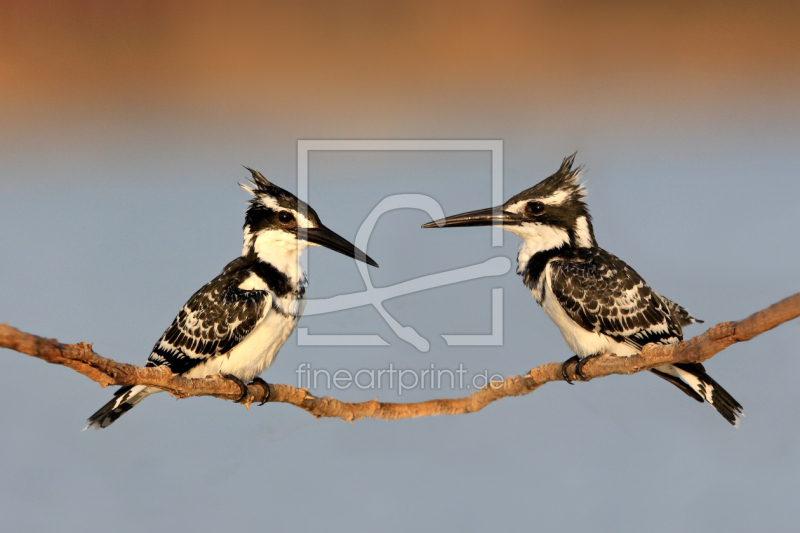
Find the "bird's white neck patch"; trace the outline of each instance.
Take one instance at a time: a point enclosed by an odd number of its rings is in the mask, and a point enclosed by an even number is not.
[[[588,222],[585,216],[582,216],[577,219],[575,228],[576,242],[579,247],[592,247],[592,237],[589,229]]]
[[[289,277],[293,284],[297,287],[305,279],[305,275],[300,266],[300,255],[310,244],[304,240],[298,240],[296,236],[282,230],[269,230],[261,232],[254,236],[245,232],[245,244],[242,255],[249,253],[248,239],[252,245],[255,253],[259,260],[269,263]]]
[[[517,226],[504,226],[504,228],[524,239],[519,248],[517,273],[521,273],[533,255],[540,252],[557,248],[569,243],[569,238],[568,234],[565,230],[547,225],[538,223],[524,223]]]

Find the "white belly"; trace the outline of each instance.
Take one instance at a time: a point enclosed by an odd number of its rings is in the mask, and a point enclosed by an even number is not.
[[[620,343],[601,333],[587,331],[569,317],[557,300],[551,289],[549,266],[547,267],[545,281],[545,298],[541,305],[547,315],[558,327],[566,344],[580,358],[603,352],[612,353],[619,356],[628,356],[638,353],[635,349],[625,344]]]
[[[247,383],[266,370],[276,358],[278,352],[295,329],[299,317],[289,317],[271,310],[264,319],[259,322],[250,334],[227,354],[214,357],[196,366],[187,373],[187,377],[193,378],[204,377],[217,374],[229,374],[235,376]]]

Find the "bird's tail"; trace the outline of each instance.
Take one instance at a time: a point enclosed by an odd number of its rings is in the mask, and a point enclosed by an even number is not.
[[[650,370],[657,375],[674,384],[689,396],[700,402],[706,401],[720,413],[728,422],[738,428],[740,417],[744,416],[742,406],[723,388],[706,373],[702,364],[696,363],[685,364],[678,363],[673,365],[663,365]]]
[[[87,420],[87,424],[84,430],[89,428],[100,429],[107,427],[115,421],[126,412],[132,408],[146,397],[160,390],[142,385],[121,387],[114,395],[114,398],[102,407]]]

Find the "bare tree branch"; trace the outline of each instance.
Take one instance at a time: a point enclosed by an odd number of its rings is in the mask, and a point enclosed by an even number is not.
[[[561,373],[562,363],[550,363],[532,369],[526,375],[509,377],[502,381],[496,381],[465,397],[453,399],[438,399],[415,403],[389,403],[376,400],[357,403],[342,402],[330,397],[317,398],[304,389],[278,384],[263,385],[259,383],[249,383],[246,404],[263,401],[289,403],[307,411],[316,417],[332,417],[350,421],[366,418],[398,419],[438,415],[464,414],[479,411],[494,401],[507,397],[529,394],[547,382],[563,380]],[[105,386],[110,385],[146,385],[160,388],[179,398],[195,396],[212,396],[234,401],[242,395],[236,382],[217,376],[200,379],[188,379],[172,373],[164,367],[141,367],[117,362],[95,354],[90,343],[64,344],[20,331],[5,324],[0,324],[0,346],[39,358],[49,363],[64,365]],[[716,325],[697,337],[674,345],[647,345],[640,354],[629,357],[619,357],[608,354],[589,360],[582,369],[587,380],[614,374],[631,374],[669,363],[689,363],[705,361],[733,344],[746,341],[800,315],[800,292],[738,322],[727,322]]]

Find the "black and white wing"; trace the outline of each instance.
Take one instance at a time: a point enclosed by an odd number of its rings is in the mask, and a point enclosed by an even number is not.
[[[268,291],[256,290],[243,290],[238,288],[250,273],[238,268],[237,259],[226,267],[220,275],[196,292],[182,308],[175,319],[155,345],[148,359],[147,366],[167,365],[175,373],[184,373],[208,358],[227,353],[246,337],[271,309],[272,297]]]
[[[671,344],[683,340],[682,326],[698,322],[686,309],[653,291],[635,271],[620,259],[599,248],[574,250],[550,262],[551,290],[566,313],[584,329],[604,334],[639,351],[648,343]],[[650,369],[658,376],[670,382],[697,401],[707,401],[731,424],[737,425],[743,407],[723,388],[707,374],[701,363],[677,364]]]
[[[659,295],[665,302],[671,311],[674,318],[676,320],[683,326],[690,325],[696,323],[702,323],[705,321],[693,317],[685,308],[663,296]]]
[[[689,323],[690,316],[686,310],[654,292],[641,277],[622,260],[599,248],[587,249],[578,249],[555,259],[549,263],[552,292],[564,310],[575,322],[588,331],[601,333],[639,349],[651,342],[666,344],[680,341],[683,337],[681,322]],[[689,318],[683,319],[682,312]]]

